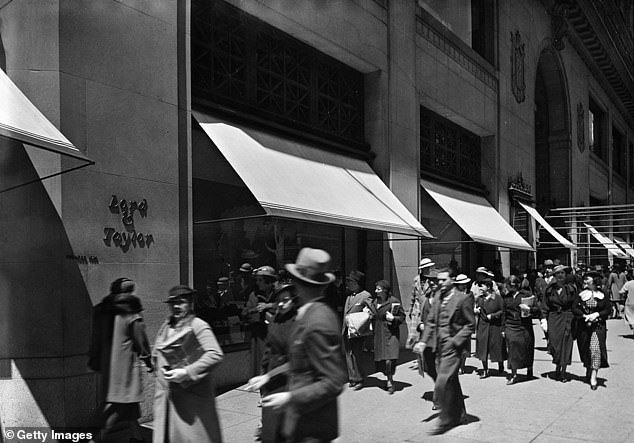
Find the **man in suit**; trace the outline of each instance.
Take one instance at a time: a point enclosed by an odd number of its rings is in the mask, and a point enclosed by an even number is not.
[[[308,248],[303,248],[298,255],[296,263],[285,265],[297,288],[299,305],[295,326],[289,338],[289,374],[288,391],[271,394],[263,398],[263,407],[286,408],[282,434],[278,441],[291,442],[327,442],[333,440],[339,436],[337,398],[341,391],[346,380],[340,344],[340,331],[336,315],[326,303],[324,293],[326,286],[334,280],[334,275],[325,271],[329,269],[330,256],[326,251]]]
[[[348,330],[346,322],[346,316],[351,313],[360,312],[370,303],[371,294],[364,289],[365,281],[365,274],[356,270],[352,270],[346,278],[346,288],[348,295],[345,302],[343,318],[342,333],[342,339],[348,372],[349,386],[355,390],[360,390],[363,386],[364,373],[360,364],[360,359],[363,353],[364,337],[348,337]]]
[[[429,346],[436,354],[436,366],[437,374],[435,389],[441,411],[438,426],[430,433],[440,434],[462,423],[467,418],[462,391],[458,376],[461,363],[461,356],[470,340],[474,327],[475,321],[473,309],[473,299],[463,292],[454,288],[454,283],[451,279],[448,272],[444,271],[438,273],[439,290],[436,292],[422,337],[423,346]]]

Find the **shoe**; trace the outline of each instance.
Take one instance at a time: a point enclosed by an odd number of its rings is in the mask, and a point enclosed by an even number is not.
[[[533,369],[528,369],[526,375],[528,379],[532,379],[533,377]]]
[[[506,385],[514,385],[518,380],[516,375],[515,377],[511,377],[511,378],[507,380]]]
[[[483,379],[488,378],[489,376],[488,370],[483,370],[479,377],[481,379]]]
[[[571,380],[569,376],[565,374],[563,374],[560,379],[561,382],[564,383],[570,382]]]
[[[431,408],[433,411],[440,410],[440,406],[437,404],[433,404],[432,408]]]
[[[353,389],[354,391],[358,391],[362,389],[363,388],[363,384],[362,382],[358,382],[354,384]]]
[[[591,384],[590,388],[594,391],[597,390],[598,386],[598,384]]]
[[[386,389],[390,395],[394,394],[394,388],[393,384],[388,383],[386,387]]]

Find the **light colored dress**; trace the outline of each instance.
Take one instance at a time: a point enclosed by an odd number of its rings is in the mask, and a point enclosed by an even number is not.
[[[621,297],[628,296],[625,302],[624,311],[624,317],[625,321],[629,324],[630,328],[634,330],[634,280],[628,280],[623,286],[620,291]]]

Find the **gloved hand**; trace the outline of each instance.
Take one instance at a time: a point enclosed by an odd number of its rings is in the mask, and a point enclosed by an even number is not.
[[[172,382],[176,383],[180,383],[188,379],[189,377],[186,370],[182,368],[177,368],[179,369],[167,370],[164,371],[164,376],[166,380]]]
[[[540,322],[541,327],[544,332],[547,332],[548,330],[548,324],[546,319],[541,319]]]

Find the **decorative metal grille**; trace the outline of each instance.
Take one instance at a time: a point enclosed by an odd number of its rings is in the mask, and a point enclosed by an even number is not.
[[[192,101],[215,104],[301,130],[305,129],[326,137],[363,144],[364,136],[363,95],[363,75],[349,67],[232,6],[220,1],[192,0],[192,34],[191,38],[192,66]]]
[[[481,145],[479,137],[444,118],[426,109],[421,107],[420,127],[421,171],[477,186],[481,184]]]

